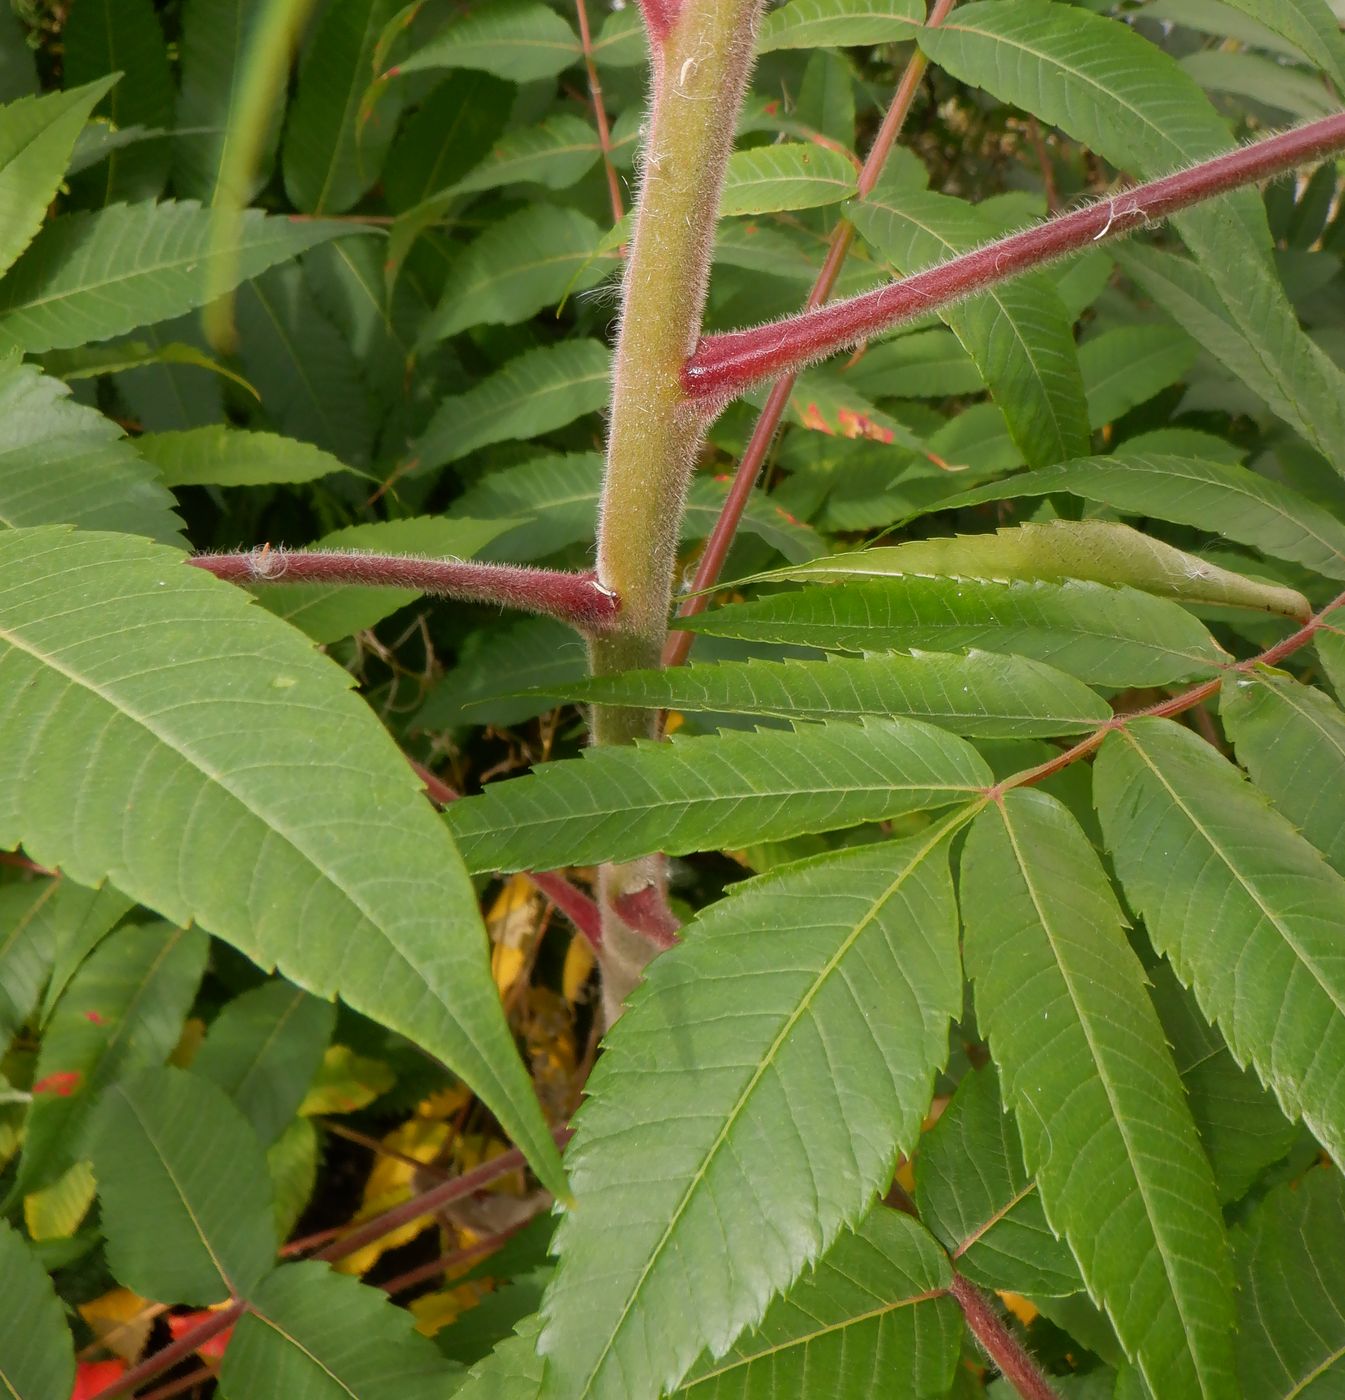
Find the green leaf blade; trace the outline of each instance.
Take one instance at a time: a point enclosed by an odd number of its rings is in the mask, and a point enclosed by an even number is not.
[[[1155,1393],[1232,1396],[1232,1273],[1209,1165],[1202,1152],[1136,958],[1125,941],[1120,910],[1086,838],[1065,808],[1044,793],[1013,793],[975,822],[963,854],[961,888],[967,965],[975,987],[978,1023],[987,1034],[1022,1136],[1026,1162],[1037,1177],[1048,1221],[1069,1241],[1090,1291],[1106,1308],[1122,1342]]]
[[[1154,517],[1211,530],[1270,555],[1299,562],[1332,578],[1345,578],[1345,526],[1325,509],[1293,489],[1236,465],[1160,453],[1122,452],[1109,456],[1087,457],[1018,476],[941,501],[939,508],[959,508],[986,502],[1064,491],[1127,513]]]
[[[36,235],[63,176],[76,141],[93,108],[111,89],[116,79],[111,77],[64,92],[21,98],[0,108],[0,239],[0,274],[7,271]]]
[[[479,448],[498,442],[533,437],[552,431],[605,406],[609,392],[610,368],[608,349],[598,340],[581,339],[528,351],[463,393],[443,401],[414,449],[417,473],[448,464]]]
[[[810,725],[793,731],[766,730],[672,739],[670,743],[589,749],[578,760],[542,765],[533,775],[488,787],[482,795],[452,804],[444,816],[471,870],[513,870],[627,860],[656,851],[678,854],[841,827],[958,802],[990,781],[989,771],[969,744],[916,721],[892,719],[849,724]]]
[[[1219,754],[1195,734],[1166,720],[1140,719],[1106,739],[1094,769],[1095,801],[1121,883],[1158,949],[1168,957],[1182,984],[1192,987],[1204,1015],[1217,1024],[1238,1063],[1251,1064],[1289,1116],[1302,1118],[1334,1156],[1345,1150],[1345,1102],[1340,1091],[1345,1061],[1345,881]]]
[[[1345,874],[1345,713],[1323,693],[1264,667],[1226,677],[1221,693],[1220,714],[1239,759],[1257,786],[1339,873]]]
[[[1163,684],[1214,673],[1224,657],[1206,630],[1177,605],[1131,589],[1112,589],[1096,583],[1004,583],[974,579],[912,578],[837,584],[780,595],[703,614],[688,626],[706,634],[852,651],[875,651],[921,647],[943,650],[981,649],[1021,655],[1056,667],[1087,683],[1122,686]]]
[[[1069,316],[1056,292],[1043,275],[1018,279],[939,313],[978,366],[1029,465],[1045,465],[1088,452],[1090,418]],[[864,237],[904,276],[985,243],[999,231],[992,221],[961,201],[931,192],[910,189],[906,181],[880,186],[849,209],[849,216]]]
[[[0,1387],[15,1400],[69,1400],[75,1384],[76,1369],[73,1342],[65,1321],[64,1308],[46,1271],[20,1235],[8,1222],[0,1222],[0,1276],[6,1280],[7,1305],[0,1313]]]
[[[349,225],[269,217],[256,210],[245,211],[235,226],[223,213],[186,201],[115,206],[92,214],[69,214],[50,222],[0,285],[0,339],[31,353],[83,345],[183,314],[268,268],[332,238],[351,236]]]
[[[785,143],[736,152],[729,159],[720,206],[720,217],[743,215],[826,206],[849,198],[855,193],[857,177],[855,166],[844,154],[826,147],[805,143]]]
[[[720,1360],[698,1364],[677,1396],[693,1400],[749,1400],[784,1393],[797,1400],[826,1400],[867,1394],[873,1376],[901,1376],[905,1393],[913,1397],[944,1396],[952,1382],[963,1328],[960,1312],[945,1291],[952,1276],[946,1257],[918,1221],[880,1204],[855,1229],[843,1232],[828,1251],[788,1294],[771,1306],[761,1324]]]
[[[966,655],[920,652],[851,659],[728,662],[590,678],[554,689],[571,700],[664,709],[769,715],[795,719],[856,719],[866,716],[904,716],[932,723],[958,734],[986,737],[1029,737],[1089,731],[1110,718],[1111,709],[1096,693],[1061,671],[1021,658],[974,650]]]
[[[409,73],[438,68],[466,68],[479,70],[518,83],[553,77],[583,57],[577,36],[554,10],[536,0],[494,0],[490,7],[458,17],[435,39],[400,62],[398,72]]]
[[[793,0],[766,16],[759,32],[757,50],[758,54],[787,49],[883,44],[911,38],[913,28],[924,23],[925,12],[915,0]]]
[[[1278,1400],[1282,1397],[1332,1395],[1345,1379],[1345,1195],[1339,1166],[1312,1170],[1300,1181],[1277,1188],[1260,1203],[1236,1240],[1239,1281],[1239,1357],[1245,1400]]]
[[[155,1068],[115,1086],[105,1094],[89,1126],[89,1149],[98,1183],[103,1223],[116,1276],[141,1294],[158,1300],[206,1305],[245,1295],[273,1268],[277,1247],[264,1154],[246,1121],[221,1090],[209,1082],[177,1069]]]
[[[844,1225],[857,1223],[890,1173],[896,1150],[913,1144],[961,997],[946,836],[955,821],[906,841],[832,853],[752,881],[701,915],[678,947],[652,964],[646,982],[613,1032],[568,1152],[578,1204],[557,1234],[562,1262],[545,1304],[546,1395],[623,1397],[677,1384],[703,1348],[722,1355],[744,1327],[760,1322],[772,1293],[791,1284],[808,1260],[823,1253]],[[699,1306],[683,1306],[693,1279]],[[848,1047],[842,1058],[825,1053],[831,1043]],[[659,1072],[672,1056],[678,1073]]]
[[[279,1267],[254,1290],[247,1314],[238,1322],[221,1366],[220,1382],[227,1395],[240,1398],[267,1392],[303,1400],[435,1400],[447,1394],[454,1371],[428,1339],[417,1334],[411,1314],[393,1305],[382,1291],[342,1275],[315,1261]]]
[[[562,1190],[558,1163],[529,1082],[514,1052],[486,963],[476,900],[452,846],[386,732],[348,690],[349,678],[284,625],[171,552],[123,537],[34,530],[0,532],[0,668],[4,725],[49,736],[41,749],[12,750],[1,763],[0,839],[90,885],[105,879],[178,922],[194,919],[266,967],[275,966],[317,996],[342,995],[351,1005],[415,1039],[473,1083],[549,1181]],[[70,791],[115,804],[116,820],[76,822]],[[97,744],[50,737],[93,731],[114,737]]]

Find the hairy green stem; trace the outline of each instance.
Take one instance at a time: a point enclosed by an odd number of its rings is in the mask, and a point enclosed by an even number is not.
[[[685,401],[681,369],[699,342],[724,170],[733,142],[736,120],[749,75],[761,0],[688,0],[646,8],[651,52],[651,102],[639,193],[625,275],[622,312],[616,351],[606,470],[600,508],[597,579],[622,601],[618,630],[590,641],[591,670],[598,675],[657,665],[667,630],[679,528],[689,479],[702,441],[705,422]],[[600,876],[605,1007],[611,1021],[657,945],[616,913],[616,904],[635,896],[662,904],[665,879],[662,859],[654,857],[626,865],[605,867]],[[656,716],[647,710],[597,705],[591,720],[595,744],[622,744],[655,734]]]

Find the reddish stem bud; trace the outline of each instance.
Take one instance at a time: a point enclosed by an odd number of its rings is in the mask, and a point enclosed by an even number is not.
[[[661,43],[676,22],[682,7],[682,0],[640,0],[641,7],[648,30],[652,39]]]
[[[446,559],[336,551],[289,551],[265,547],[239,554],[194,556],[188,562],[224,580],[244,584],[296,583],[377,586],[411,589],[426,594],[489,603],[554,617],[589,635],[604,635],[616,630],[620,608],[618,597],[598,583],[593,572],[569,573],[511,565],[485,564]]]
[[[619,895],[612,902],[613,910],[626,925],[660,948],[668,948],[676,943],[680,927],[679,921],[672,915],[658,886],[651,883],[638,890]]]

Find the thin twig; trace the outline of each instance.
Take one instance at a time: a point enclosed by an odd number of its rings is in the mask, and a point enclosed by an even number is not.
[[[698,562],[690,594],[678,611],[683,618],[696,615],[708,605],[708,591],[718,581],[747,505],[794,388],[799,370],[790,371],[777,379],[756,422],[719,515]],[[918,49],[909,61],[858,177],[858,198],[864,198],[876,186],[907,117],[929,61]],[[805,304],[805,311],[819,307],[829,299],[856,233],[850,221],[843,219],[834,228],[824,261]],[[697,636],[692,631],[671,632],[663,651],[663,665],[674,666],[684,662]],[[937,0],[926,22],[928,28],[940,25],[957,0]]]
[[[575,0],[581,43],[583,49],[589,89],[607,181],[614,224],[620,223],[624,216],[619,179],[613,162],[610,130],[592,44],[585,0]]]

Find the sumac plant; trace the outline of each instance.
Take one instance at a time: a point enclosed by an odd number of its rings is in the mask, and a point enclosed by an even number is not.
[[[957,1396],[1289,1398],[1345,1388],[1345,738],[1345,222],[1336,157],[1345,147],[1345,40],[1326,0],[791,0],[653,0],[613,10],[595,0],[24,0],[0,27],[0,1392],[25,1400],[219,1394],[238,1400]]]

